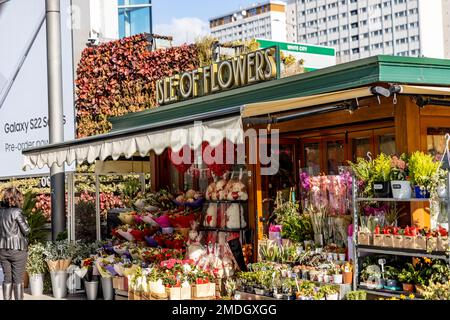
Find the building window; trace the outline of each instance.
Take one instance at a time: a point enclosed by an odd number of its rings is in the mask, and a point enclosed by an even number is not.
[[[352,23],[351,26],[351,28],[355,29],[353,28],[358,28],[358,23]]]
[[[360,51],[360,49],[358,48],[353,48],[352,51],[353,54],[359,53]]]
[[[118,0],[119,20],[119,34],[120,38],[126,37],[141,33],[152,33],[152,9],[151,0]]]

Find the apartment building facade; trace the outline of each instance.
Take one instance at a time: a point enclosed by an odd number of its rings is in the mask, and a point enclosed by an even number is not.
[[[443,9],[449,0],[289,0],[287,5],[286,12],[287,37],[288,41],[335,47],[338,62],[345,62],[380,54],[407,56],[422,56],[438,58],[445,58],[445,42]]]
[[[259,38],[271,39],[277,41],[286,41],[286,2],[270,0],[234,11],[218,17],[209,19],[211,35],[218,39],[222,43]]]

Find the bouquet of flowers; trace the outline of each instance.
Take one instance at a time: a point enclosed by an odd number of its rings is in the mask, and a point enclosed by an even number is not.
[[[98,271],[102,278],[111,278],[117,275],[117,273],[114,267],[115,263],[117,262],[115,257],[116,256],[113,255],[106,257],[100,257],[95,260],[95,265]]]
[[[93,280],[94,271],[95,265],[95,257],[91,257],[83,260],[81,264],[81,268],[75,270],[75,273],[81,278],[88,282],[92,282]]]
[[[47,263],[50,271],[67,271],[71,263],[74,253],[75,249],[74,244],[66,240],[61,240],[63,241],[48,242],[45,247],[44,256]]]
[[[190,228],[191,223],[197,219],[198,215],[200,212],[200,210],[195,210],[188,208],[184,209],[182,208],[177,210],[169,212],[169,216],[170,222],[173,227],[180,228]]]

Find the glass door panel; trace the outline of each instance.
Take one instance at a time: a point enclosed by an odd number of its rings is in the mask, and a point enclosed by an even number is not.
[[[302,166],[310,175],[317,175],[319,174],[321,170],[320,165],[321,161],[320,148],[320,142],[313,142],[311,143],[304,143],[303,149],[304,159]]]
[[[339,174],[339,167],[346,165],[345,156],[345,148],[343,140],[337,140],[333,141],[326,141],[326,159],[327,173],[330,175],[335,175]]]
[[[396,148],[395,135],[393,134],[388,134],[384,135],[380,135],[378,138],[379,149],[379,153],[383,153],[387,155],[391,155],[396,154]]]

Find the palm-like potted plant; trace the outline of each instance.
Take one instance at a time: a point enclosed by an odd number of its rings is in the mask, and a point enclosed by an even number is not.
[[[373,189],[375,197],[384,198],[391,197],[391,185],[390,181],[391,167],[391,158],[382,153],[376,157],[373,161],[373,165],[374,175]]]
[[[43,294],[44,286],[44,276],[47,271],[47,266],[45,262],[44,257],[45,248],[43,244],[39,243],[36,243],[29,246],[28,251],[28,256],[26,269],[29,275],[30,281],[31,294],[34,296],[40,296]]]
[[[434,161],[433,156],[417,151],[412,154],[409,160],[409,168],[411,181],[414,186],[414,189],[416,198],[429,198],[432,185],[432,179],[433,175],[437,174],[440,164]]]
[[[393,198],[400,199],[406,199],[411,198],[411,185],[409,180],[408,182],[408,164],[407,166],[408,160],[406,154],[402,154],[400,157],[396,156],[392,156],[391,161],[391,170],[390,175]]]

